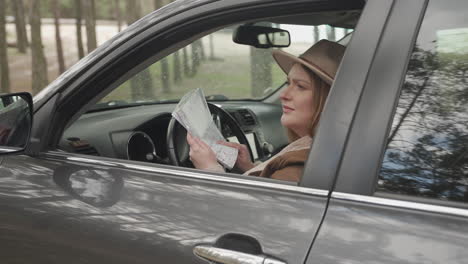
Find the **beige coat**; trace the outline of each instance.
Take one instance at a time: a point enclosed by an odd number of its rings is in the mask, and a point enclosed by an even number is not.
[[[244,175],[249,175],[269,178],[290,181],[298,182],[302,175],[305,162],[308,156],[312,140],[309,136],[305,136],[291,143],[276,155],[264,162],[244,173]]]

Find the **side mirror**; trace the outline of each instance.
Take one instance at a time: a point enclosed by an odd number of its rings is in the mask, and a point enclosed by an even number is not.
[[[233,40],[235,43],[253,46],[257,48],[277,48],[288,47],[290,44],[290,35],[288,31],[282,29],[269,27],[249,25],[241,25],[234,31],[233,36]]]
[[[9,153],[16,153],[24,151],[28,144],[32,126],[33,104],[32,97],[29,93],[23,92],[25,93],[16,93],[0,95],[0,156]]]

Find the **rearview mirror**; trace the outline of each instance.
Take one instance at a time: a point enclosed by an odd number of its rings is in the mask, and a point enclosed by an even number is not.
[[[28,143],[32,125],[32,117],[33,109],[32,96],[28,93],[15,93],[11,94],[0,95],[0,155],[7,153],[15,153],[24,151]]]
[[[277,48],[288,47],[290,44],[290,35],[288,31],[282,29],[269,27],[249,25],[242,25],[235,30],[233,34],[233,40],[235,43],[253,46],[257,48]]]

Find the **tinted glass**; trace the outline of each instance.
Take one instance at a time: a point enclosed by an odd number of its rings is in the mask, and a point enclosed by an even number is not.
[[[409,64],[407,73],[389,136],[379,181],[378,188],[382,191],[448,200],[468,202],[468,21],[465,14],[468,9],[468,0],[451,0],[449,1],[431,1],[427,9]]]

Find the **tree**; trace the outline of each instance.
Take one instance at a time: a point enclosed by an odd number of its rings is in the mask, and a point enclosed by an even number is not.
[[[201,62],[205,60],[205,54],[202,39],[198,39],[191,44],[192,65],[191,72],[191,76],[195,76],[198,70],[198,68],[201,64]]]
[[[392,130],[388,139],[388,146],[381,172],[381,177],[384,189],[394,192],[460,201],[468,201],[468,186],[466,182],[468,175],[466,168],[468,161],[468,148],[465,143],[468,138],[468,94],[466,74],[468,70],[468,56],[463,56],[459,54],[438,53],[416,47],[409,63],[406,80],[401,93],[395,116]]]
[[[197,42],[199,50],[200,58],[201,61],[205,61],[206,59],[205,50],[204,48],[202,39],[198,39],[200,40],[197,40],[198,44]]]
[[[183,65],[184,75],[186,76],[190,76],[190,70],[188,54],[187,47],[185,47],[182,49],[183,55]]]
[[[173,77],[174,83],[180,83],[182,79],[181,68],[180,61],[179,50],[178,50],[173,53]]]
[[[317,43],[320,39],[319,30],[319,26],[315,26],[313,27],[314,31],[314,41],[312,42]]]
[[[52,0],[52,6],[51,4],[52,11],[54,15],[55,32],[55,36],[57,53],[57,58],[59,66],[59,74],[64,72],[65,70],[65,64],[62,46],[61,36],[60,29],[60,6],[58,2],[58,0]]]
[[[200,41],[201,40],[196,40],[189,46],[191,46],[192,64],[191,72],[190,74],[191,76],[195,76],[198,70],[199,64],[200,66],[201,58]]]
[[[75,12],[76,18],[76,27],[77,43],[78,55],[80,59],[84,57],[84,52],[82,36],[82,7],[81,0],[75,0],[74,2],[75,6],[76,14]]]
[[[0,93],[6,93],[10,92],[9,68],[8,61],[7,43],[6,36],[6,23],[5,18],[6,0],[0,0]]]
[[[336,41],[336,36],[335,27],[331,26],[326,27],[328,28],[327,33],[327,39],[331,41]]]
[[[145,69],[133,77],[130,81],[131,85],[132,97],[135,100],[148,100],[154,98],[153,83],[151,75],[149,69]],[[141,7],[139,1],[127,0],[126,4],[127,14],[127,24],[129,25],[133,23],[139,19],[141,15]]]
[[[162,0],[155,0],[153,1],[155,10],[160,8],[164,6],[164,1]]]
[[[271,71],[272,59],[270,51],[265,49],[258,49],[250,46],[251,77],[252,97],[262,97],[264,90],[272,86],[272,73]]]
[[[120,8],[120,0],[114,0],[114,7],[115,19],[117,20],[118,32],[120,32],[122,27],[122,18]]]
[[[83,0],[83,8],[85,16],[86,33],[87,37],[87,50],[89,54],[92,51],[97,48],[96,29],[95,7],[95,3],[94,0]]]
[[[173,76],[174,83],[180,83],[182,80],[182,74],[180,58],[180,52],[178,49],[175,53],[174,51],[172,58],[173,58],[173,65],[172,63],[173,69],[173,73],[172,78]],[[173,2],[176,0],[171,0],[169,1]]]
[[[47,63],[44,54],[41,32],[41,21],[40,4],[41,0],[31,0],[31,15],[30,19],[31,33],[31,44],[32,66],[32,90],[33,94],[37,93],[48,84],[47,69]]]
[[[213,34],[210,34],[209,37],[209,45],[210,55],[209,59],[211,60],[215,60],[214,47],[214,43]]]
[[[168,59],[165,57],[160,60],[161,66],[161,77],[162,89],[164,92],[168,92],[171,90],[170,81],[170,75]],[[154,3],[154,8],[157,9],[161,8],[163,5],[163,1],[161,0],[155,0]]]
[[[29,45],[26,29],[25,16],[25,12],[23,2],[22,0],[12,0],[13,14],[14,12],[15,20],[16,33],[17,41],[17,47],[19,52],[22,53],[26,53],[26,49]]]
[[[253,97],[262,97],[265,89],[272,87],[272,71],[271,71],[273,59],[269,50],[250,47],[250,53],[251,75],[251,92]],[[273,25],[270,23],[265,23],[264,26],[270,27]]]
[[[166,57],[161,60],[161,76],[162,90],[165,92],[170,92],[171,88],[170,83],[169,64]]]

